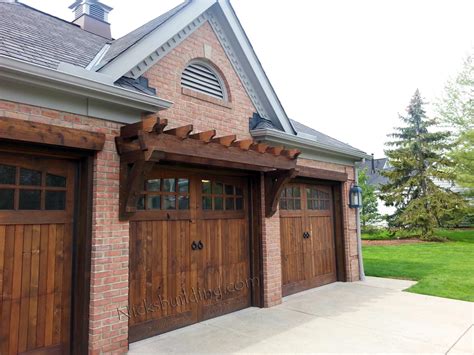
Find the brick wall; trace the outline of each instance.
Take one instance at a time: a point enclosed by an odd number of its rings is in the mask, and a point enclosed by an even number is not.
[[[281,303],[282,299],[282,284],[281,261],[280,238],[280,220],[278,210],[273,217],[267,218],[263,218],[262,225],[262,257],[263,277],[264,307],[270,307]],[[262,209],[261,214],[265,217],[265,201],[264,180],[262,175],[261,180],[261,203]]]
[[[104,150],[98,153],[94,159],[93,190],[91,291],[90,308],[89,349],[92,354],[112,352],[124,354],[127,350],[128,328],[127,320],[118,321],[116,308],[128,305],[128,283],[129,227],[128,222],[122,222],[118,221],[119,191],[119,159],[115,149],[114,138],[119,132],[119,124],[89,117],[80,116],[33,106],[19,104],[0,100],[0,116],[102,133],[106,135]]]
[[[149,85],[157,89],[158,97],[174,102],[173,106],[169,109],[160,113],[160,118],[167,118],[171,127],[193,123],[196,131],[216,129],[219,135],[232,134],[237,134],[239,139],[249,137],[249,130],[248,121],[256,111],[241,82],[234,70],[209,23],[206,22],[162,59],[146,72],[144,76],[149,79]],[[181,74],[189,62],[197,58],[201,58],[209,62],[219,70],[227,85],[227,90],[230,95],[229,102],[211,98],[206,95],[197,95],[191,90],[184,89],[184,95],[181,86]],[[208,48],[205,57],[205,46]]]

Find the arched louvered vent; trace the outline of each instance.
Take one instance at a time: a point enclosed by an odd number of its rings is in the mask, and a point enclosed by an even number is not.
[[[182,75],[181,81],[181,85],[192,90],[199,92],[221,99],[225,99],[225,92],[222,85],[221,81],[215,72],[209,67],[199,63],[192,63],[186,67]]]

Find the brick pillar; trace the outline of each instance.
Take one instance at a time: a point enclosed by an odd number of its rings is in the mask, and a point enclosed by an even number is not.
[[[359,265],[358,256],[357,239],[356,210],[349,208],[349,192],[351,187],[355,180],[354,169],[352,168],[346,168],[346,172],[348,173],[348,181],[344,184],[342,200],[344,211],[344,227],[345,241],[346,269],[347,281],[357,281],[360,279],[359,274]]]
[[[104,150],[98,153],[94,165],[94,178],[92,236],[90,312],[89,337],[89,352],[93,354],[112,353],[117,354],[126,353],[128,349],[128,319],[119,319],[117,308],[128,306],[128,296],[129,228],[128,222],[119,222],[119,158],[116,153],[113,139],[118,133],[119,125],[108,123],[106,131],[107,139]]]
[[[262,247],[263,269],[263,281],[264,303],[264,307],[270,307],[282,303],[282,284],[281,261],[280,234],[280,225],[279,212],[270,218],[265,218],[265,200],[264,179],[262,173],[261,182],[262,216],[263,216],[262,227]]]

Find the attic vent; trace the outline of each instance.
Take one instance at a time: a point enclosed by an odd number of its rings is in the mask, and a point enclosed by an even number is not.
[[[201,63],[193,63],[188,65],[183,72],[181,80],[181,85],[192,90],[206,94],[219,99],[225,100],[226,98],[225,92],[223,88],[222,81],[216,73],[208,66]]]
[[[83,7],[77,7],[75,11],[75,17],[76,19],[82,16],[84,12],[83,9]]]
[[[104,9],[100,6],[93,4],[91,4],[90,7],[90,14],[91,16],[103,21],[105,21],[105,13]]]

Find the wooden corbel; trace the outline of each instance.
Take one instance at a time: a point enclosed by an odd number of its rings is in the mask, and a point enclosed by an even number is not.
[[[286,183],[287,183],[292,179],[297,176],[297,169],[289,169],[291,170],[279,171],[274,171],[266,173],[264,177],[265,191],[265,217],[270,218],[276,213],[282,191]]]
[[[144,158],[131,163],[127,163],[125,162],[121,163],[120,172],[120,194],[119,198],[120,212],[120,220],[126,220],[129,216],[137,211],[137,204],[141,191],[143,191],[145,178],[151,170],[155,162],[146,161]]]

